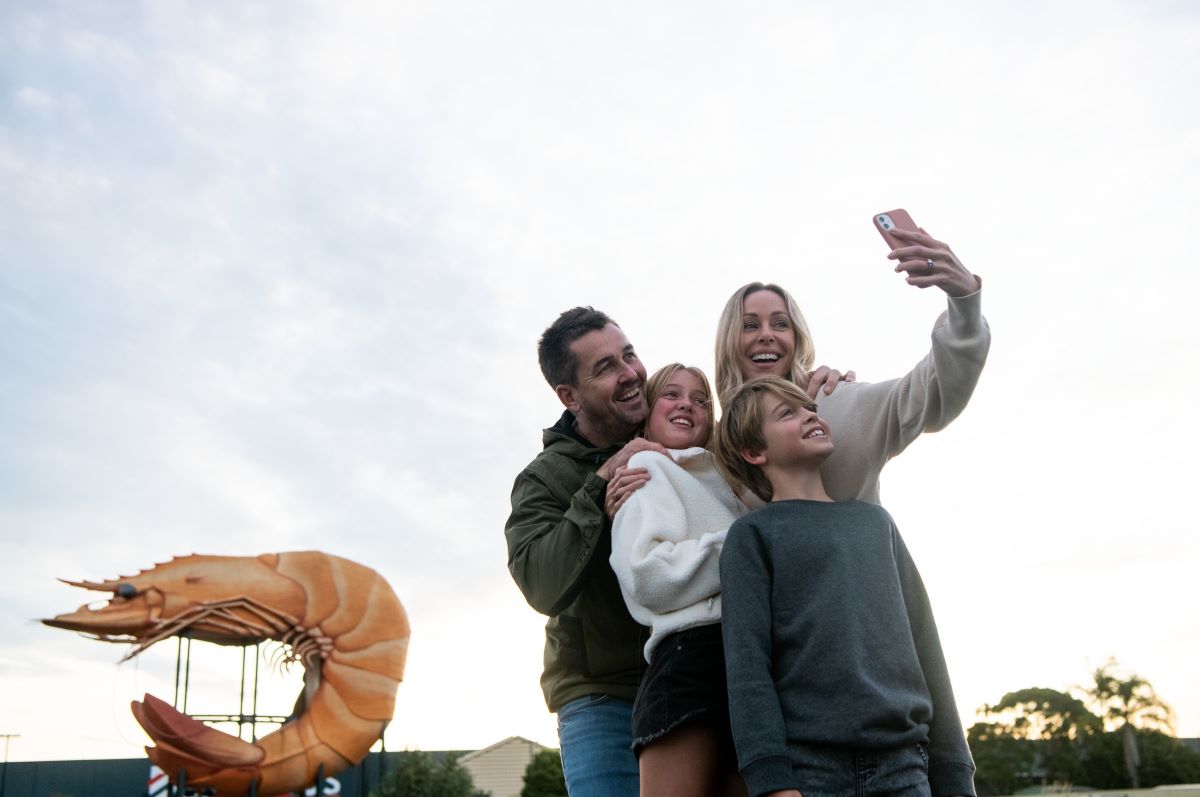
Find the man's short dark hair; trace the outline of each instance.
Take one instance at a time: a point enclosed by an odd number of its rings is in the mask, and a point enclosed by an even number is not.
[[[576,385],[577,360],[571,348],[573,342],[589,332],[603,329],[607,324],[617,324],[604,313],[589,306],[573,308],[564,312],[545,330],[538,343],[538,358],[542,374],[553,389],[562,384]]]

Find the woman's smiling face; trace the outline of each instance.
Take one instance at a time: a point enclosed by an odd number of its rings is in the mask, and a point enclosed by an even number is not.
[[[783,298],[771,290],[760,290],[746,296],[743,301],[743,313],[739,357],[739,369],[744,380],[769,375],[790,379],[796,344],[795,329]]]
[[[668,449],[684,449],[705,444],[709,429],[708,418],[710,399],[703,383],[691,372],[681,368],[672,375],[668,384],[664,386],[651,408],[645,435],[647,439],[661,444]]]

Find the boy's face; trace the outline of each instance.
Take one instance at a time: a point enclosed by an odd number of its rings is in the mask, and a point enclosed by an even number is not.
[[[833,444],[828,425],[817,416],[815,404],[786,399],[767,393],[763,397],[764,418],[762,432],[767,447],[757,455],[760,460],[746,459],[754,464],[782,467],[809,466],[815,469],[833,452]]]

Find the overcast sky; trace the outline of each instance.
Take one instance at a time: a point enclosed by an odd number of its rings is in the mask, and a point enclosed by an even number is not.
[[[503,529],[511,483],[561,409],[536,368],[535,339],[563,308],[592,303],[618,319],[650,368],[678,359],[711,370],[715,321],[728,294],[750,279],[777,280],[796,294],[813,329],[819,360],[873,381],[903,374],[923,355],[944,296],[910,288],[892,271],[871,214],[902,206],[982,276],[994,347],[972,405],[946,432],[920,440],[884,472],[883,494],[928,583],[963,716],[1014,689],[1078,685],[1110,655],[1152,682],[1177,712],[1179,734],[1200,737],[1200,596],[1196,453],[1195,236],[1200,178],[1200,10],[1191,2],[842,2],[438,3],[5,3],[0,6],[0,668],[0,733],[14,733],[12,760],[138,756],[145,741],[127,706],[146,691],[171,699],[174,643],[118,667],[121,649],[33,623],[92,599],[54,579],[115,577],[189,551],[238,555],[317,548],[375,566],[405,602],[415,631],[387,748],[472,749],[515,734],[558,745],[538,687],[544,619],[526,605],[507,573]],[[193,648],[192,712],[237,711],[237,654],[201,644]],[[300,677],[264,674],[261,709],[287,713]]]

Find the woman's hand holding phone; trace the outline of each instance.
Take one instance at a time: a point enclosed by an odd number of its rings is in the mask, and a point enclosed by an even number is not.
[[[981,289],[981,279],[969,271],[962,263],[947,244],[931,237],[922,229],[916,226],[907,212],[901,209],[875,215],[874,222],[877,229],[892,248],[889,258],[898,261],[895,269],[896,273],[906,272],[906,283],[920,288],[939,287],[951,297],[963,297]]]

